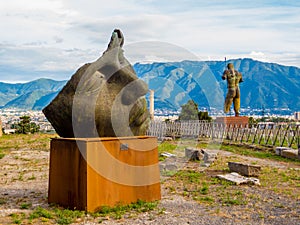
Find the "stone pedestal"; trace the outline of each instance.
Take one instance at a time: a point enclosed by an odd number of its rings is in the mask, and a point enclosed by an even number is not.
[[[249,118],[244,116],[241,116],[237,117],[217,117],[215,121],[216,123],[223,124],[227,127],[229,126],[234,127],[246,127],[248,126]]]
[[[51,140],[48,200],[49,203],[55,203],[73,209],[85,210],[91,212],[97,211],[102,206],[114,206],[117,204],[129,204],[138,200],[149,201],[159,200],[161,198],[160,181],[160,176],[158,158],[157,139],[153,137],[143,136],[139,137],[107,138],[56,138]]]

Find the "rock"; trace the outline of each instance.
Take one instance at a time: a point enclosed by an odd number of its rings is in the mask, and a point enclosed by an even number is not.
[[[159,167],[160,171],[164,171],[165,169],[165,165],[161,163],[160,162]]]
[[[165,165],[165,170],[170,171],[177,171],[178,169],[177,165],[174,163],[169,163]]]
[[[282,156],[281,155],[283,150],[289,150],[292,148],[284,147],[276,147],[275,151],[276,155]]]
[[[161,152],[161,156],[170,157],[177,157],[175,155],[167,152],[163,152],[162,154]]]
[[[208,163],[201,162],[200,165],[202,167],[208,167],[212,164]]]
[[[229,165],[230,172],[236,172],[244,176],[259,176],[260,170],[261,170],[261,166],[257,165],[252,165],[246,164],[235,162],[228,162],[228,167]]]
[[[43,109],[43,112],[58,134],[62,137],[68,138],[77,137],[108,137],[123,136],[144,135],[148,127],[150,119],[146,100],[144,96],[148,92],[148,88],[147,84],[138,78],[133,68],[124,56],[122,48],[124,41],[124,37],[120,30],[115,29],[113,33],[107,49],[99,59],[92,63],[88,63],[79,68],[57,96],[48,106]]]
[[[200,149],[187,147],[186,149],[185,147],[185,157],[189,159],[187,160],[200,160],[203,156],[203,154],[202,154]]]
[[[221,179],[229,181],[235,183],[236,185],[245,184],[251,184],[260,185],[260,183],[259,179],[255,178],[247,178],[238,174],[234,172],[229,174],[223,175],[217,175],[218,178]]]
[[[173,141],[173,138],[171,137],[164,137],[163,136],[162,141]]]
[[[208,163],[210,164],[214,162],[217,158],[217,153],[216,151],[206,150],[202,150],[204,154],[203,159],[205,164]]]
[[[300,156],[298,154],[298,150],[290,149],[286,149],[288,150],[282,150],[281,155],[283,157],[293,159],[299,159],[300,161]]]

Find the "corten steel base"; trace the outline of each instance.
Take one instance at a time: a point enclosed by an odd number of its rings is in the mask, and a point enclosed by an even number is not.
[[[71,138],[56,138],[51,140],[48,200],[49,203],[55,203],[73,209],[85,210],[91,212],[95,211],[102,206],[114,206],[117,204],[128,204],[139,200],[148,201],[161,200],[160,177],[158,158],[157,139],[154,137],[140,136],[138,137],[108,138],[83,138],[79,139]]]
[[[232,127],[246,127],[248,126],[249,118],[244,116],[241,116],[237,117],[217,117],[215,121],[216,123],[223,124],[227,127],[231,126]]]

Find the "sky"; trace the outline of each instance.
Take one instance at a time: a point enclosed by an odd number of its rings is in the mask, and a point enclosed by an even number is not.
[[[116,28],[121,29],[125,37],[125,55],[131,63],[139,62],[195,60],[220,60],[236,58],[251,58],[262,61],[300,67],[300,1],[250,0],[233,0],[229,1],[217,0],[146,0],[142,1],[132,0],[106,0],[10,0],[0,2],[0,81],[13,83],[30,81],[41,77],[62,80],[69,79],[78,68],[85,63],[94,61],[102,55],[106,48],[112,32]]]

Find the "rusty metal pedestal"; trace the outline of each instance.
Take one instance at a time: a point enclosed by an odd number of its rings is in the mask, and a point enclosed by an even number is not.
[[[107,138],[56,138],[51,140],[48,202],[58,204],[71,209],[85,210],[91,212],[97,211],[102,206],[114,206],[117,204],[128,204],[139,200],[148,201],[161,200],[160,177],[158,158],[157,140],[155,137],[141,136],[137,137]]]

